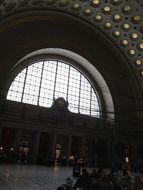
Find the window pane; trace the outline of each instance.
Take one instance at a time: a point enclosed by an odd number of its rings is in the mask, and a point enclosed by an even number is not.
[[[7,99],[15,101],[21,102],[22,95],[24,84],[25,77],[26,71],[26,69],[23,70],[23,71],[16,76],[14,81],[12,83],[10,87],[7,95]]]
[[[42,70],[42,66],[43,62],[40,62],[33,64],[28,67],[27,72],[25,83],[23,98],[22,102],[25,103],[27,103],[37,105],[38,98],[40,85],[41,75]]]
[[[91,116],[95,116],[99,117],[100,116],[99,103],[95,93],[93,89],[92,88],[92,92],[91,105]]]
[[[68,94],[69,110],[74,112],[77,113],[78,113],[79,101],[80,84],[80,74],[75,68],[71,67],[70,68],[69,83]]]
[[[57,99],[59,97],[63,97],[65,100],[67,97],[67,91],[68,83],[69,69],[69,65],[67,65],[64,63],[58,62],[57,74],[56,78],[55,93],[55,99]]]
[[[40,106],[49,107],[52,105],[53,99],[54,86],[55,82],[55,78],[57,63],[56,61],[46,61],[44,62],[43,73],[41,83],[40,95],[39,100],[39,104]]]
[[[85,76],[73,67],[61,61],[55,60],[45,60],[32,64],[20,72],[15,78],[11,85],[7,94],[7,99],[15,101],[37,105],[45,107],[51,107],[53,102],[53,98],[57,99],[58,97],[62,97],[68,101],[69,105],[68,109],[72,112],[84,114],[99,117],[100,115],[99,101],[90,83]]]

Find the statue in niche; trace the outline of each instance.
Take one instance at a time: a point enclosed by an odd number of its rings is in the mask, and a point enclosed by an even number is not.
[[[62,97],[58,97],[60,98],[55,99],[52,105],[52,108],[67,109],[68,109],[68,102]]]

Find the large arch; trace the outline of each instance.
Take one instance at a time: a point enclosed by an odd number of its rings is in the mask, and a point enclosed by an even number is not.
[[[96,135],[112,142],[115,133],[115,141],[120,141],[136,143],[142,139],[143,98],[143,66],[142,61],[143,53],[142,34],[143,32],[142,27],[143,23],[142,18],[142,5],[140,1],[128,0],[105,0],[82,1],[54,0],[12,0],[4,0],[0,2],[0,50],[1,54],[0,75],[0,96],[2,104],[2,111],[1,122],[3,127],[8,126],[9,122],[6,118],[6,112],[4,108],[5,99],[14,69],[18,69],[19,59],[22,64],[26,63],[22,58],[30,59],[30,57],[25,57],[27,54],[33,57],[32,52],[43,54],[54,49],[62,56],[62,53],[71,56],[68,52],[75,52],[74,57],[78,59],[75,55],[79,55],[88,61],[80,67],[85,67],[95,80],[94,82],[98,84],[99,91],[103,91],[105,118],[111,117],[111,114],[115,116],[113,120],[113,126],[103,122],[103,126],[97,129],[93,124],[97,123],[92,120],[88,120],[82,126],[93,126],[93,133],[89,135],[86,130],[77,131],[76,135],[80,135],[94,138]],[[31,126],[25,123],[24,127],[30,128]],[[35,124],[35,130],[38,130],[38,126]],[[99,144],[107,144],[104,142],[100,142]],[[49,126],[48,130],[53,132]],[[59,129],[55,130],[60,133]],[[11,123],[14,128],[14,123]],[[64,131],[61,128],[61,133]]]
[[[109,119],[114,119],[114,107],[113,102],[110,91],[104,79],[98,71],[90,62],[79,55],[75,53],[65,49],[55,48],[49,48],[47,49],[43,49],[32,52],[31,53],[27,55],[16,63],[11,72],[13,73],[11,77],[11,79],[14,75],[16,71],[17,73],[19,69],[23,68],[30,63],[38,60],[39,61],[48,58],[57,58],[68,61],[76,67],[78,67],[85,72],[85,74],[89,75],[89,80],[93,83],[91,84],[96,84],[95,89],[98,93],[98,95],[100,99],[101,105],[101,109],[103,113],[103,117],[108,120]]]
[[[101,74],[106,82],[111,92],[115,108],[116,117],[121,117],[125,119],[125,121],[127,117],[140,117],[141,115],[140,108],[141,110],[141,94],[139,82],[134,74],[134,72],[128,63],[128,61],[118,48],[106,35],[101,32],[88,22],[74,16],[63,13],[57,12],[48,11],[48,12],[35,11],[28,14],[23,13],[19,15],[15,15],[10,22],[9,25],[6,24],[3,32],[1,31],[2,59],[4,62],[3,71],[2,72],[1,89],[4,89],[3,95],[6,91],[5,90],[6,88],[2,85],[6,85],[5,79],[7,71],[11,73],[11,70],[18,61],[23,57],[30,53],[39,49],[48,48],[60,48],[69,50],[74,52],[80,55],[89,61],[93,65],[94,65]],[[5,41],[10,41],[9,48],[4,45]],[[7,52],[9,52],[9,56],[6,56]],[[116,88],[117,84],[119,86]]]

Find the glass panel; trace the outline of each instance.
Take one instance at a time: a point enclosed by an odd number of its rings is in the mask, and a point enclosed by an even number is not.
[[[80,82],[80,73],[75,69],[71,67],[70,68],[69,84],[68,93],[68,98],[69,106],[69,110],[74,112],[77,113],[78,113],[79,99]]]
[[[16,76],[14,81],[12,83],[10,87],[7,95],[7,99],[15,101],[21,102],[22,95],[24,84],[25,77],[26,71],[26,69],[23,70],[23,71]]]
[[[87,79],[82,75],[81,78],[81,83],[80,98],[80,109],[79,109],[81,114],[85,114],[89,115],[90,113],[90,106],[91,90],[91,86]]]
[[[40,62],[35,63],[27,67],[27,74],[25,69],[18,74],[12,83],[10,87],[7,95],[7,99],[31,104],[38,105],[45,107],[51,107],[53,102],[53,98],[63,97],[64,99],[68,100],[69,104],[69,111],[77,113],[85,114],[98,117],[100,116],[99,103],[96,95],[88,80],[79,71],[72,67],[60,61],[45,60]]]
[[[40,106],[49,107],[52,105],[53,99],[54,88],[55,82],[55,78],[57,63],[57,61],[45,61],[44,64],[43,73],[41,83],[40,95],[39,100],[39,104]]]
[[[59,97],[63,97],[65,100],[67,97],[67,90],[69,70],[69,65],[67,65],[64,63],[58,62],[57,75],[56,79],[55,94],[55,99],[57,99]]]
[[[99,103],[97,99],[96,95],[93,89],[92,88],[92,93],[91,106],[91,116],[94,116],[99,117],[100,116]]]
[[[39,92],[41,78],[42,66],[43,62],[39,62],[34,64],[33,64],[28,67],[27,74],[26,78],[24,91],[23,98],[22,102],[25,103],[27,103],[37,105]]]

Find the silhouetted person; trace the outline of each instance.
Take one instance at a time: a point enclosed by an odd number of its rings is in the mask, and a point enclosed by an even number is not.
[[[75,165],[74,163],[73,170],[73,177],[79,177],[81,172],[81,168],[80,164],[76,163]]]
[[[90,190],[91,188],[91,186],[92,182],[90,177],[86,169],[82,169],[82,173],[77,180],[75,184],[75,188],[80,188],[84,190]]]

